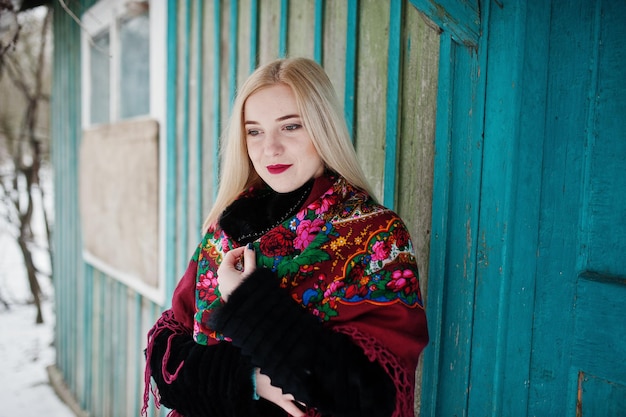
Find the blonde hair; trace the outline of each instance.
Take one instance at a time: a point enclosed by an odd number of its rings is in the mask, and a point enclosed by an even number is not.
[[[276,84],[284,84],[292,89],[303,124],[326,168],[342,176],[352,185],[373,195],[357,158],[336,93],[329,78],[321,66],[314,61],[306,58],[291,58],[275,60],[256,69],[241,87],[234,102],[231,117],[222,137],[223,149],[219,190],[214,204],[203,225],[204,230],[217,223],[222,212],[248,187],[261,184],[261,180],[255,171],[248,156],[245,130],[243,125],[244,107],[247,98],[258,91]]]

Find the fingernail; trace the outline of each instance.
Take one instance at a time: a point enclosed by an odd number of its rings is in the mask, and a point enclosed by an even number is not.
[[[250,250],[254,250],[252,243],[248,243],[247,245],[247,249]]]

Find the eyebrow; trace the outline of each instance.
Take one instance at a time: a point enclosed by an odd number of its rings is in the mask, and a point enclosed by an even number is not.
[[[293,118],[300,118],[300,116],[296,114],[291,114],[283,116],[282,116],[276,119],[277,123],[278,122],[286,120]],[[244,122],[245,125],[252,124],[259,124],[259,123],[255,121],[250,120]]]

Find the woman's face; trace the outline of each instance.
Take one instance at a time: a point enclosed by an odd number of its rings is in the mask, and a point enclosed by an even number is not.
[[[289,86],[282,84],[277,84],[262,89],[249,96],[244,104],[244,128],[246,135],[248,154],[256,171],[263,181],[277,192],[282,193],[293,191],[300,187],[310,179],[321,175],[324,171],[324,164],[316,150],[299,114],[294,94]]]

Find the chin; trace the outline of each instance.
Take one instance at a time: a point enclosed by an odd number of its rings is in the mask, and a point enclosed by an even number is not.
[[[290,183],[273,181],[271,182],[266,181],[266,184],[273,190],[278,193],[288,193],[296,190],[301,187],[305,183]]]
[[[297,189],[299,187],[293,186],[284,186],[286,185],[278,186],[273,186],[270,184],[269,183],[270,188],[272,188],[275,192],[280,193],[288,193]]]

